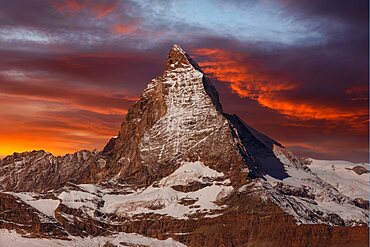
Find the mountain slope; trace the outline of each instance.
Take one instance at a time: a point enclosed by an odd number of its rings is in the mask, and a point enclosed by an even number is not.
[[[130,107],[117,137],[111,139],[102,151],[82,151],[59,157],[40,151],[12,155],[0,160],[1,201],[0,206],[0,228],[13,229],[33,237],[52,237],[62,239],[80,237],[112,236],[121,232],[141,234],[148,237],[163,239],[171,238],[191,246],[305,246],[310,245],[321,246],[366,246],[368,241],[368,165],[353,165],[348,163],[344,167],[334,163],[336,175],[329,173],[325,162],[298,158],[277,142],[247,125],[239,117],[223,112],[216,89],[193,59],[178,46],[174,45],[169,52],[164,73],[150,82],[138,101]],[[13,217],[18,213],[22,214],[21,218]],[[343,182],[342,178],[352,180]],[[351,171],[351,175],[342,171]]]

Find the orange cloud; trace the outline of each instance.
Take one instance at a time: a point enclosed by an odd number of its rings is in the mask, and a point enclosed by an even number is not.
[[[61,2],[57,1],[54,1],[53,4],[54,7],[61,12],[66,10],[74,12],[78,12],[85,8],[86,6],[86,4],[80,1],[74,0],[65,0]]]
[[[99,4],[94,6],[93,5],[92,9],[95,14],[95,15],[97,18],[101,18],[104,17],[112,12],[116,8],[116,4],[107,5]]]
[[[265,76],[253,73],[253,64],[246,64],[241,62],[241,57],[236,54],[230,54],[223,50],[219,49],[198,49],[195,51],[197,55],[206,56],[209,60],[201,63],[202,67],[204,67],[206,72],[214,76],[219,80],[230,84],[230,87],[234,92],[243,97],[258,98],[264,93],[274,92],[293,89],[297,85],[284,81],[272,81]]]
[[[118,24],[113,27],[113,31],[118,34],[123,34],[132,33],[136,29],[135,25],[119,24]]]
[[[58,102],[15,96],[5,96],[1,96],[0,106],[2,117],[0,124],[0,156],[4,156],[15,152],[19,152],[42,149],[58,155],[78,151],[76,150],[87,149],[92,150],[96,148],[101,149],[112,136],[116,135],[120,125],[124,117],[123,115],[110,115],[93,112],[83,109],[76,109],[62,102]]]
[[[290,100],[284,99],[279,99],[278,97],[274,97],[274,95],[263,95],[258,98],[258,102],[262,105],[269,108],[279,111],[281,113],[291,117],[295,117],[303,119],[315,119],[330,120],[334,120],[342,118],[352,118],[358,115],[362,115],[366,113],[364,112],[360,113],[359,111],[355,113],[346,111],[347,110],[342,110],[338,108],[312,105],[308,103],[300,103],[294,102]]]
[[[237,94],[241,97],[248,97],[256,100],[262,106],[267,107],[287,116],[302,119],[336,120],[337,119],[359,117],[367,114],[366,110],[360,110],[356,112],[350,111],[336,107],[316,105],[309,102],[297,102],[281,96],[281,92],[288,92],[293,90],[299,86],[295,83],[282,79],[278,76],[274,77],[274,75],[256,73],[254,69],[254,65],[245,61],[236,53],[230,53],[221,49],[196,49],[194,53],[198,56],[204,56],[207,60],[199,64],[204,68],[205,72],[223,82],[228,83],[233,92]]]
[[[112,12],[113,12],[116,7],[116,3],[106,2],[101,3],[101,2],[97,3],[91,2],[93,1],[73,0],[65,0],[61,2],[59,1],[55,1],[54,0],[53,5],[58,11],[62,13],[66,11],[73,12],[79,12],[85,9],[89,10],[96,18],[101,18],[106,16]]]

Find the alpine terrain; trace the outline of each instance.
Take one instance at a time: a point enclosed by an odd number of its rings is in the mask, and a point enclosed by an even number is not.
[[[279,143],[249,126],[238,117],[224,112],[216,89],[194,60],[178,46],[174,45],[168,54],[164,73],[150,82],[137,102],[130,107],[117,136],[111,139],[102,151],[81,151],[63,156],[55,156],[44,151],[15,153],[0,160],[0,246],[229,246],[368,246],[369,238],[368,216],[369,202],[369,164],[358,164],[342,161],[327,161],[296,157]]]

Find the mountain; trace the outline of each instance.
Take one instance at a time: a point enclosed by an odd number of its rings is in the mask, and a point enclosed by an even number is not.
[[[117,136],[109,141],[102,151],[81,151],[63,156],[55,156],[43,151],[16,153],[0,160],[0,239],[0,246],[48,245],[53,246],[193,246],[368,246],[369,164],[337,161],[324,161],[298,158],[279,143],[249,126],[238,117],[224,112],[215,88],[196,62],[178,46],[174,45],[167,56],[165,73],[150,82],[137,102],[130,107]],[[21,236],[29,237],[24,242]]]

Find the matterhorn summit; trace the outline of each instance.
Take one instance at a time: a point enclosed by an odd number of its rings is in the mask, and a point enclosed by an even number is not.
[[[22,236],[27,236],[30,242],[61,246],[262,246],[311,246],[312,239],[321,246],[366,246],[368,242],[368,223],[369,191],[368,180],[369,164],[357,164],[341,161],[324,161],[297,157],[279,143],[249,126],[238,117],[224,112],[216,89],[197,63],[179,45],[173,45],[167,57],[163,74],[150,81],[139,100],[130,107],[117,136],[109,141],[102,151],[81,151],[63,156],[54,156],[43,151],[16,153],[0,160],[0,229],[0,245],[11,239],[21,244]]]
[[[223,113],[217,92],[214,87],[198,66],[178,45],[174,45],[170,51],[166,61],[166,68],[163,75],[152,80],[144,91],[139,101],[130,108],[111,153],[113,160],[117,167],[114,173],[118,173],[120,177],[124,177],[125,181],[131,181],[136,184],[140,181],[144,184],[149,184],[171,173],[185,162],[192,162],[199,161],[208,167],[225,172],[225,176],[230,177],[233,171],[239,173],[247,168],[234,139],[232,127]],[[143,171],[147,176],[142,176]]]

